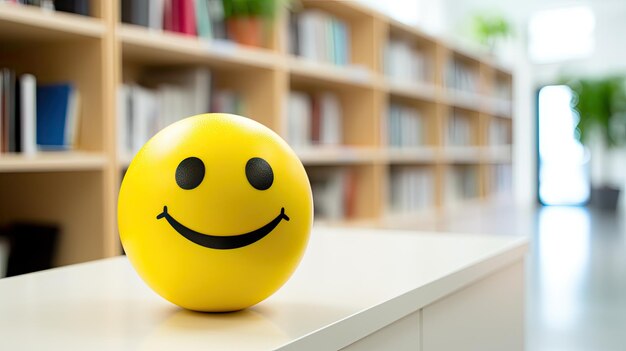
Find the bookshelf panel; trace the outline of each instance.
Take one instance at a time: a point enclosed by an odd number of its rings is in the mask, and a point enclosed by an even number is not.
[[[444,178],[443,207],[456,207],[462,205],[468,201],[479,199],[483,194],[483,185],[480,179],[481,173],[481,167],[477,164],[451,164],[446,166]]]
[[[454,148],[465,147],[473,147],[481,145],[480,132],[480,114],[476,111],[452,107],[454,108],[447,109],[448,115],[446,119],[445,134],[445,146]]]
[[[290,87],[291,91],[306,93],[309,96],[317,96],[327,93],[337,97],[338,99],[341,111],[341,128],[340,145],[364,147],[363,146],[371,147],[380,145],[379,126],[380,111],[381,107],[381,94],[372,89],[364,88],[347,87],[325,82],[321,82],[313,81],[296,76],[292,76],[290,83]],[[293,118],[293,116],[287,116],[286,118]]]
[[[350,1],[324,1],[306,0],[301,2],[302,6],[300,10],[305,12],[308,10],[314,9],[334,17],[346,23],[350,50],[348,64],[363,67],[373,71],[379,71],[380,59],[376,52],[380,52],[381,39],[380,24],[372,11],[360,5]]]
[[[383,144],[395,149],[408,147],[411,148],[434,147],[439,143],[437,104],[431,101],[409,98],[402,95],[395,95],[391,94],[388,99],[386,118],[386,131],[383,135],[384,140]]]
[[[345,165],[341,166],[305,166],[312,187],[315,207],[315,220],[334,222],[339,222],[347,220],[373,219],[380,216],[382,207],[380,183],[382,179],[383,167],[376,165]]]
[[[127,164],[131,157],[140,147],[146,141],[161,129],[174,122],[193,115],[211,112],[233,113],[251,118],[278,132],[281,128],[281,106],[280,101],[286,80],[286,76],[283,72],[249,67],[237,69],[208,65],[188,65],[160,66],[140,65],[133,62],[123,62],[123,84],[120,88],[118,140],[118,146],[121,166]],[[129,136],[129,130],[134,131]]]
[[[209,64],[216,66],[235,68],[247,67],[273,68],[282,61],[282,57],[270,50],[259,48],[246,47],[224,40],[217,40],[209,41],[176,33],[151,30],[140,26],[125,24],[119,24],[118,37],[121,42],[123,59],[127,61],[153,65],[192,64]]]
[[[20,5],[0,2],[0,41],[14,43],[22,43],[26,41],[30,43],[36,43],[78,40],[86,38],[99,38],[103,36],[105,32],[105,27],[103,22],[98,19],[64,12],[44,10],[34,6]],[[94,13],[99,15],[100,12],[94,10]]]
[[[42,152],[34,155],[22,156],[24,155],[10,153],[0,154],[0,173],[31,172],[52,172],[102,170],[108,163],[104,155],[99,153],[71,152]]]
[[[435,39],[425,34],[414,28],[397,21],[391,20],[388,25],[385,45],[383,53],[384,59],[382,70],[390,81],[404,83],[406,82],[429,85],[435,84],[436,80],[436,67],[438,43]]]
[[[508,163],[504,163],[500,164],[487,164],[483,165],[483,170],[484,174],[483,181],[483,188],[486,196],[493,198],[503,198],[510,197],[512,193],[512,165]]]
[[[102,172],[63,172],[61,173],[0,173],[0,191],[3,195],[0,201],[0,223],[7,224],[15,221],[53,223],[58,225],[61,231],[54,260],[55,266],[77,263],[105,257],[104,244],[103,197]]]
[[[401,165],[391,165],[388,167],[386,209],[385,214],[392,217],[412,214],[421,212],[435,207],[436,203],[436,175],[434,167],[425,162],[424,164]]]
[[[56,83],[71,83],[78,93],[77,130],[76,150],[89,151],[104,151],[104,137],[102,132],[105,125],[105,117],[103,112],[104,78],[102,67],[104,59],[100,40],[80,40],[80,41],[35,45],[22,45],[18,47],[7,46],[0,57],[0,67],[8,67],[15,70],[16,74],[30,73],[36,76],[37,84]],[[45,64],[42,64],[42,58],[45,58]]]

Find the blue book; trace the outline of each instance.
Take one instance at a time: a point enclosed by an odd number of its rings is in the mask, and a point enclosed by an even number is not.
[[[58,83],[38,86],[36,94],[37,109],[36,126],[37,144],[41,149],[58,150],[62,150],[71,148],[74,142],[77,107],[77,95],[74,86],[70,83]]]

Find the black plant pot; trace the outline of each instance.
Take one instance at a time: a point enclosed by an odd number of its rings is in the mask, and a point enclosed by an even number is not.
[[[618,203],[620,193],[620,189],[615,187],[607,186],[600,187],[592,187],[590,197],[590,204],[592,207],[607,211],[616,211]]]

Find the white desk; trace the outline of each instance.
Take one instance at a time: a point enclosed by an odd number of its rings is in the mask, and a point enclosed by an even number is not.
[[[230,314],[208,314],[189,312],[172,305],[155,294],[140,280],[124,257],[109,259],[0,280],[0,350],[104,350],[197,350],[329,350],[345,348],[349,350],[379,349],[396,350],[523,350],[524,259],[528,241],[522,238],[419,233],[414,232],[324,228],[314,230],[305,258],[291,280],[273,296],[250,309]]]

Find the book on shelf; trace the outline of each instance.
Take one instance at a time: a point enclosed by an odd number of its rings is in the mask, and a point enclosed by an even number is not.
[[[77,143],[77,136],[79,120],[80,102],[80,95],[73,83],[69,82],[39,85],[36,92],[37,112],[36,119],[36,135],[38,148],[42,150],[64,150],[73,149]]]
[[[228,113],[240,115],[244,115],[245,108],[245,104],[243,99],[241,95],[237,92],[229,89],[220,89],[215,91],[212,97],[211,102],[211,112]]]
[[[72,149],[77,145],[79,120],[80,98],[79,92],[71,82],[66,82],[37,85],[37,78],[31,74],[16,75],[12,70],[5,68],[0,70],[0,97],[2,107],[0,111],[0,151],[30,155],[35,154],[39,150],[65,150]]]
[[[87,16],[90,14],[90,0],[3,0],[5,1],[0,0],[0,3],[4,2],[19,5],[26,5],[40,7],[46,10],[50,10],[77,14]]]
[[[393,213],[406,213],[434,206],[434,179],[432,171],[425,168],[417,167],[407,167],[393,166],[391,170],[389,181],[390,185],[389,202],[390,208]]]
[[[479,93],[478,73],[477,69],[473,68],[472,66],[461,60],[453,58],[447,61],[446,70],[446,87],[457,90],[475,94]]]
[[[240,93],[227,89],[215,89],[212,85],[212,76],[210,70],[204,67],[186,67],[182,68],[168,68],[147,70],[138,83],[124,84],[119,87],[118,94],[118,150],[124,156],[133,155],[156,133],[167,126],[184,118],[205,113],[214,112],[244,114],[245,105]]]
[[[420,50],[409,42],[402,40],[391,38],[387,43],[384,49],[384,71],[386,75],[394,81],[407,82],[422,82],[426,81],[426,73],[429,69],[425,54]]]
[[[388,145],[394,147],[416,147],[425,145],[425,129],[423,119],[419,110],[411,107],[395,103],[390,103],[388,110]]]
[[[470,118],[468,114],[458,109],[453,109],[448,119],[447,123],[446,144],[450,146],[468,146],[472,145],[472,131]]]
[[[316,145],[339,145],[342,141],[342,109],[340,101],[336,94],[329,92],[310,94],[303,92],[295,91],[291,91],[288,97],[288,104],[286,120],[287,122],[287,140],[290,145],[295,148],[304,148]]]
[[[488,189],[490,190],[490,193],[496,194],[500,194],[504,193],[511,192],[512,188],[512,166],[509,164],[498,164],[491,166],[491,173],[489,179]]]
[[[311,185],[313,195],[314,207],[314,215],[316,219],[337,220],[354,217],[356,204],[356,181],[354,172],[347,169],[342,169],[322,167],[308,167],[307,172]]]
[[[489,145],[510,145],[511,143],[510,121],[494,118],[490,121],[488,135]]]
[[[54,0],[53,2],[55,10],[65,12],[73,13],[81,15],[88,16],[90,12],[90,0]],[[41,3],[41,1],[30,1],[36,3]]]
[[[464,200],[476,198],[478,197],[478,172],[476,166],[466,165],[457,165],[452,167],[446,172],[445,181],[445,202],[452,205],[456,204]]]
[[[190,36],[196,36],[203,39],[227,39],[223,4],[222,0],[123,0],[121,10],[122,23],[133,24],[158,30],[162,30],[184,34]]]
[[[343,21],[325,12],[315,9],[307,9],[298,13],[290,13],[289,26],[288,51],[293,54],[313,61],[329,63],[337,65],[347,65],[351,62],[350,51],[350,37],[349,28],[345,21]]]

